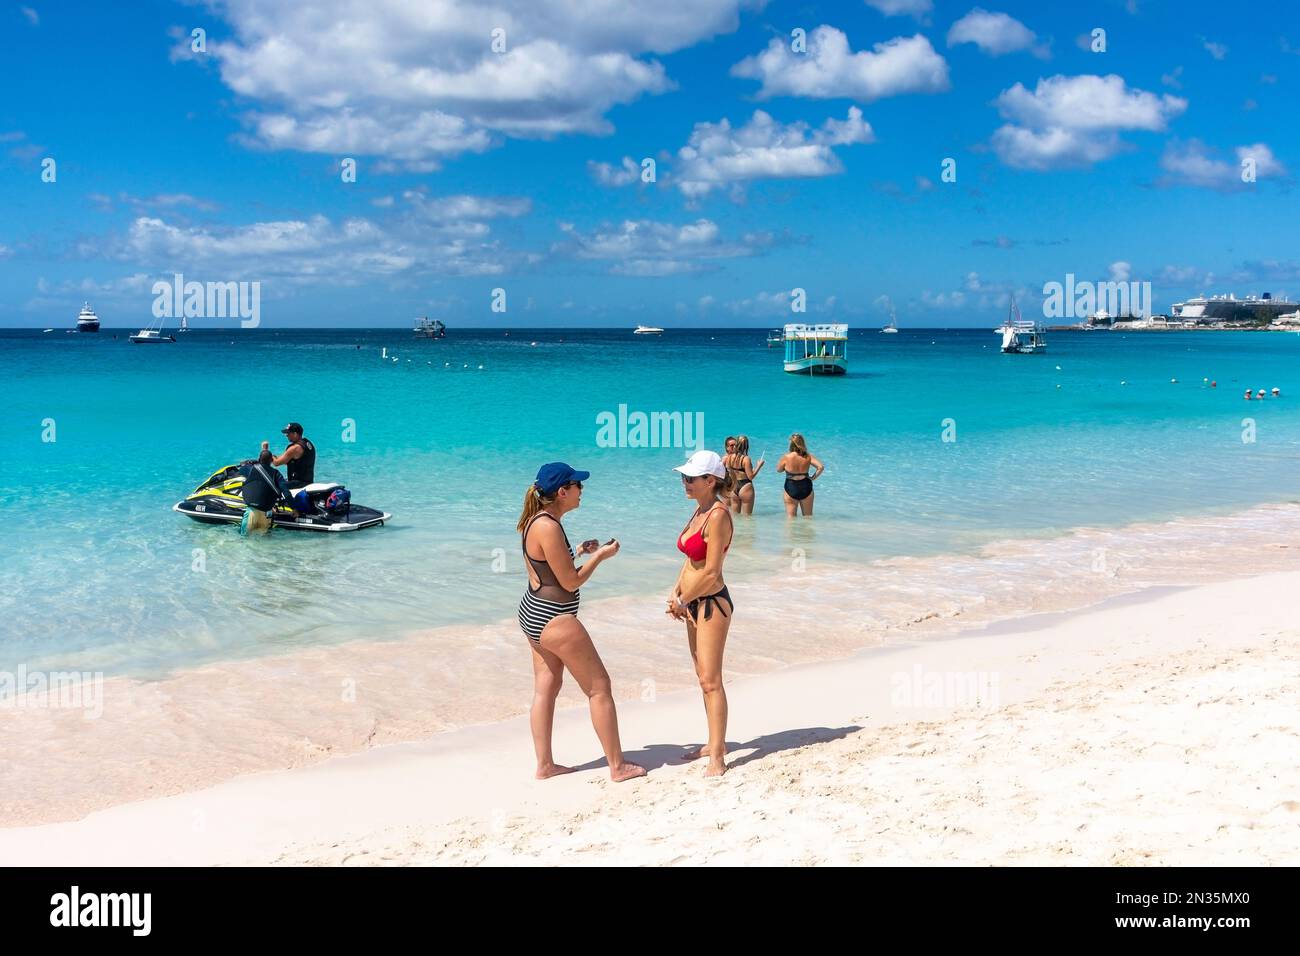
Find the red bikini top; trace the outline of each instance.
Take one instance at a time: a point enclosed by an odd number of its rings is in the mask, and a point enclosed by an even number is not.
[[[677,548],[693,562],[700,562],[705,560],[707,555],[707,543],[703,536],[703,531],[708,522],[707,515],[717,508],[715,504],[706,515],[706,519],[697,532],[683,541],[679,533]],[[729,549],[729,543],[724,550],[724,555]],[[689,520],[687,526],[683,530],[683,534],[689,527]]]

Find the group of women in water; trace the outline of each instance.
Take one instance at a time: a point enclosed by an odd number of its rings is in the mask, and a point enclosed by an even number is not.
[[[526,491],[518,525],[528,582],[518,610],[518,622],[530,646],[534,675],[534,695],[530,716],[539,780],[571,771],[553,760],[552,737],[555,706],[566,668],[589,699],[592,722],[608,762],[611,778],[617,782],[645,775],[646,769],[623,758],[610,677],[585,627],[578,618],[579,591],[601,563],[619,553],[619,541],[584,540],[575,550],[563,528],[563,516],[580,506],[584,482],[591,476],[560,461],[543,465]],[[732,513],[753,514],[754,480],[765,464],[761,457],[756,466],[748,454],[748,439],[743,435],[726,439],[724,458],[711,451],[698,451],[677,468],[685,497],[695,506],[675,544],[685,559],[666,601],[665,614],[685,624],[688,645],[704,699],[708,728],[707,743],[684,753],[684,760],[707,759],[706,777],[725,774],[727,703],[722,677],[723,653],[735,605],[723,578],[723,563],[733,537]],[[810,454],[802,436],[794,433],[776,471],[786,475],[784,493],[787,515],[812,515],[813,483],[825,470],[822,462]]]

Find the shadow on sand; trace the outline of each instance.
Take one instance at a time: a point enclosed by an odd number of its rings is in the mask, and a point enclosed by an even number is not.
[[[728,768],[733,769],[783,751],[796,749],[812,744],[818,744],[844,738],[863,729],[858,724],[839,728],[818,727],[793,729],[760,736],[746,742],[728,741]],[[665,766],[683,764],[683,753],[700,746],[701,741],[690,744],[651,744],[634,751],[625,751],[625,758],[644,767],[651,772]],[[603,758],[572,767],[576,772],[607,767],[607,761]]]

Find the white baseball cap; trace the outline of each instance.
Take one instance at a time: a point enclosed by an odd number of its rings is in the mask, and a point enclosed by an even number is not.
[[[702,450],[694,453],[683,465],[675,467],[673,470],[689,477],[696,477],[708,474],[721,479],[726,477],[726,470],[721,458],[714,451]]]

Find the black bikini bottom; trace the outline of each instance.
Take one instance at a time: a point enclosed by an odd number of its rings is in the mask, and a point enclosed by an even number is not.
[[[725,601],[729,610],[734,611],[734,603],[726,586],[711,595],[695,599],[688,603],[687,610],[693,620],[698,620],[697,610],[703,603],[704,611],[703,620],[707,621],[711,619],[714,608],[724,617],[729,617],[729,611],[724,610],[718,602]]]

